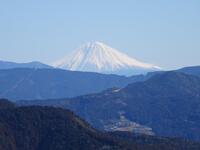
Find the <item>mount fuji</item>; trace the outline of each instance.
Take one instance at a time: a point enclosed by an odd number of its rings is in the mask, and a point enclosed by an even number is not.
[[[126,75],[143,74],[147,72],[152,71],[160,70],[160,67],[157,66],[152,64],[142,62],[130,57],[127,55],[107,45],[100,42],[90,42],[83,45],[77,49],[69,56],[63,58],[59,60],[54,63],[53,64],[54,67],[59,68],[75,71],[94,72],[110,74]]]

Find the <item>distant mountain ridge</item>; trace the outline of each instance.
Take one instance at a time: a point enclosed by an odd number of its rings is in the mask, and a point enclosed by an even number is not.
[[[185,67],[177,70],[177,72],[180,72],[193,75],[198,76],[200,77],[200,66],[191,66],[189,67]]]
[[[22,100],[45,99],[52,99],[67,98],[72,97],[94,93],[97,93],[110,88],[122,88],[128,85],[128,84],[140,81],[144,81],[148,79],[157,74],[163,73],[165,72],[153,72],[146,75],[137,75],[129,77],[114,75],[101,74],[97,73],[84,72],[70,71],[58,69],[46,69],[17,68],[13,69],[0,69],[0,97],[15,100]],[[193,74],[196,76],[200,75],[199,71],[200,69],[199,67],[192,67],[192,71],[177,70],[177,72],[181,72],[186,73]]]
[[[22,68],[33,68],[37,69],[46,68],[54,68],[51,66],[47,65],[40,62],[36,61],[25,63],[19,63],[7,61],[0,61],[0,69],[7,69]]]
[[[62,59],[55,62],[53,66],[56,67],[69,70],[80,71],[89,72],[110,73],[122,75],[129,75],[140,74],[145,73],[149,71],[153,71],[160,70],[160,67],[159,67],[155,65],[142,62],[135,59],[123,53],[122,53],[115,49],[108,46],[107,45],[97,41],[98,42],[90,42],[86,44],[83,45],[76,50],[74,52],[71,57],[66,57]]]
[[[130,83],[138,81],[143,79],[143,76],[141,75],[130,77],[121,76],[115,75],[108,75],[96,73],[80,72],[63,70],[59,69],[41,69],[21,68],[12,69],[0,70],[0,98],[6,98],[14,100],[26,100],[39,99],[62,98],[71,97],[93,93],[101,92],[103,90],[114,87],[123,87]]]

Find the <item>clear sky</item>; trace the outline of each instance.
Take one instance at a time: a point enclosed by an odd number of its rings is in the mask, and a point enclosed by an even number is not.
[[[75,49],[82,44],[89,41],[100,41],[105,43],[128,54],[133,57],[143,61],[153,63],[167,69],[173,69],[178,67],[196,65],[200,65],[200,0],[0,0],[0,59],[21,62],[26,62],[36,60],[49,63],[62,57],[67,53]]]

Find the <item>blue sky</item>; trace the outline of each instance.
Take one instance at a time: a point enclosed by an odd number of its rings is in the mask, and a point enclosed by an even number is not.
[[[75,49],[82,44],[89,41],[100,41],[105,43],[128,54],[133,57],[143,61],[153,63],[167,69],[172,69],[184,66],[200,65],[200,0],[109,0],[5,0],[7,1],[0,0],[0,59],[21,62],[26,62],[36,60],[49,63],[62,57],[67,53]]]

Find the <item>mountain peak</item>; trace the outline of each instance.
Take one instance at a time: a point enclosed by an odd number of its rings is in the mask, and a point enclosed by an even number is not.
[[[105,44],[99,41],[91,41],[89,42],[88,42],[82,45],[82,46],[86,45],[90,47],[101,46],[101,45],[105,45]]]
[[[82,45],[75,51],[79,51],[77,50],[81,51],[89,52],[94,51],[100,51],[104,50],[107,45],[98,41],[91,41],[93,42],[89,42]]]
[[[141,62],[133,58],[132,58],[125,54],[101,42],[96,41],[92,42],[89,42],[81,46],[77,49],[74,52],[71,57],[65,58],[58,61],[53,66],[57,67],[70,70],[81,71],[93,72],[108,73],[116,73],[121,71],[125,76],[124,71],[124,70],[128,71],[132,71],[131,75],[132,74],[139,70],[142,72],[147,71],[151,71],[159,69],[159,67],[155,66],[156,65]]]

